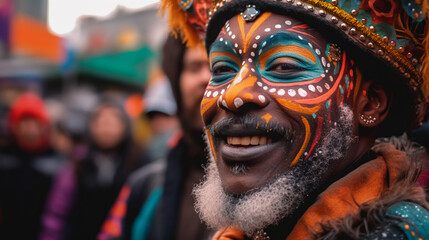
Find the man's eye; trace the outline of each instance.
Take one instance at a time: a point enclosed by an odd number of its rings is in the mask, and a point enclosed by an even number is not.
[[[282,62],[280,63],[275,63],[270,66],[267,70],[268,71],[277,74],[289,74],[301,72],[306,70],[305,69],[301,67],[296,65],[296,63],[292,63]]]
[[[236,70],[231,67],[224,65],[220,66],[214,66],[213,69],[213,74],[216,75],[221,75],[233,73],[236,73]]]

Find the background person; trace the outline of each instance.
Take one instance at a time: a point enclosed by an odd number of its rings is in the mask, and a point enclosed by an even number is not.
[[[191,192],[194,185],[200,182],[203,175],[203,166],[206,161],[204,150],[204,142],[202,136],[202,122],[199,110],[199,106],[206,86],[209,80],[210,73],[206,55],[201,48],[186,48],[180,39],[176,39],[170,35],[163,48],[163,69],[171,83],[173,92],[177,105],[177,113],[182,130],[182,134],[176,134],[169,140],[170,148],[166,161],[159,161],[139,169],[130,179],[128,183],[123,189],[110,213],[109,219],[105,223],[98,239],[207,239],[210,233],[206,226],[200,221],[193,207],[193,200],[191,196]],[[127,212],[116,211],[125,208]]]
[[[107,214],[127,177],[136,169],[143,164],[143,157],[141,151],[133,142],[129,120],[121,106],[114,100],[107,98],[101,101],[92,114],[88,123],[89,139],[87,154],[79,159],[72,159],[70,164],[65,167],[58,175],[54,186],[51,191],[43,218],[42,233],[39,239],[95,239]]]
[[[0,229],[0,239],[37,239],[37,235],[39,231],[40,219],[44,206],[45,200],[50,188],[53,178],[60,169],[64,161],[51,147],[50,142],[50,120],[44,103],[40,97],[32,93],[26,93],[19,96],[11,106],[8,115],[8,127],[12,136],[11,144],[0,150],[0,210],[1,214]]]

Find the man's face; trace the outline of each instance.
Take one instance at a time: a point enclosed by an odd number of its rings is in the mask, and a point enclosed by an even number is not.
[[[315,156],[324,154],[321,150],[327,136],[340,120],[342,105],[352,106],[360,85],[360,77],[352,61],[334,45],[328,42],[311,27],[293,18],[269,13],[264,13],[252,22],[247,22],[238,14],[227,22],[210,49],[209,59],[212,72],[212,77],[201,104],[201,112],[206,127],[212,153],[215,160],[223,188],[229,194],[242,194],[261,187],[273,181],[276,177],[289,171],[299,162],[310,161]],[[342,170],[348,163],[336,161],[335,168],[329,169],[323,178],[328,178]]]
[[[183,70],[180,77],[180,89],[182,97],[183,111],[183,116],[188,124],[195,130],[200,131],[203,127],[203,125],[199,111],[199,106],[204,93],[204,91],[210,79],[210,72],[208,64],[207,55],[200,47],[195,48],[188,48],[185,52],[183,62]]]

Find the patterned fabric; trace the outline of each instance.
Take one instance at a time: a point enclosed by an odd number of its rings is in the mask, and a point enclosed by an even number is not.
[[[129,185],[124,185],[120,193],[119,194],[117,199],[110,211],[107,219],[102,226],[101,231],[97,238],[97,239],[102,240],[113,239],[121,236],[122,232],[122,221],[125,216],[127,209],[127,204],[126,204],[130,194],[130,190],[131,190]]]
[[[402,202],[396,204],[389,208],[387,212],[387,216],[394,217],[400,217],[402,221],[397,224],[402,230],[406,235],[408,239],[412,240],[416,240],[429,239],[429,212],[425,209],[419,205],[414,203],[408,202]]]
[[[77,190],[76,181],[72,165],[66,165],[59,173],[56,178],[53,186],[46,203],[45,211],[42,217],[42,225],[41,232],[39,236],[39,240],[50,240],[63,239],[67,223],[68,214],[72,208],[75,198],[74,196]]]
[[[294,227],[291,233],[288,235],[287,240],[307,239],[314,239],[313,232],[321,231],[319,223],[332,219],[340,219],[349,214],[358,214],[359,206],[366,202],[373,200],[380,196],[380,193],[386,190],[386,186],[392,186],[404,170],[409,168],[409,161],[404,152],[397,151],[394,146],[389,144],[379,144],[376,151],[379,157],[364,164],[328,187],[324,192],[320,194],[317,201],[311,206],[306,211]],[[386,231],[376,232],[363,239],[377,239],[378,235],[385,236],[397,235],[398,239],[403,235],[396,225],[392,228],[385,225],[392,223],[392,219],[396,220],[397,225],[407,231],[409,231],[404,233],[414,237],[418,236],[422,239],[429,239],[428,232],[429,225],[428,220],[429,213],[417,204],[400,202],[402,203],[395,204],[386,212],[387,218],[380,228]],[[246,236],[236,227],[233,226],[228,228],[219,230],[213,239],[232,240],[244,240]]]
[[[162,187],[157,187],[151,194],[148,199],[143,205],[139,214],[133,223],[131,240],[144,240],[148,239],[148,237],[153,221],[154,216],[156,213],[156,209],[162,195]]]

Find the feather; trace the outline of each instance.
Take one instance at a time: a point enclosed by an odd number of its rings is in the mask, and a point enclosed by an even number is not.
[[[186,43],[188,47],[193,47],[204,44],[202,42],[195,32],[192,26],[188,22],[188,13],[183,11],[179,4],[178,0],[161,0],[161,6],[160,11],[163,16],[168,15],[168,27],[176,37],[179,36],[183,39],[183,43]]]

